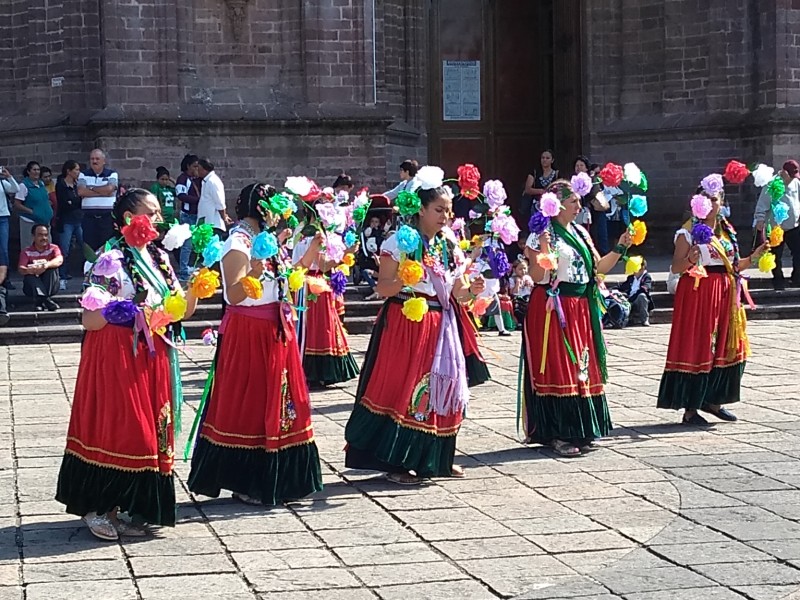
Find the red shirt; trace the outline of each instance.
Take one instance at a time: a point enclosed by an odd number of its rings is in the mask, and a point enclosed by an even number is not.
[[[19,267],[26,267],[31,266],[38,262],[44,262],[52,260],[57,257],[62,256],[60,249],[57,245],[50,243],[43,251],[39,251],[34,244],[26,248],[20,253],[19,262]]]

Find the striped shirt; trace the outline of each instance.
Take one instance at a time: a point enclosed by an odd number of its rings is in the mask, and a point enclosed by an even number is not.
[[[87,197],[83,199],[82,206],[83,210],[112,210],[116,197],[116,191],[119,187],[118,174],[106,166],[100,174],[95,174],[91,167],[81,172],[78,181],[78,187],[102,187],[110,183],[114,185],[115,190],[110,196],[105,196]]]

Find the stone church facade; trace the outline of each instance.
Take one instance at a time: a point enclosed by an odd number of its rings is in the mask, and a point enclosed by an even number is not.
[[[0,162],[18,173],[27,160],[38,160],[55,170],[67,157],[83,161],[95,145],[104,149],[126,185],[151,183],[157,165],[166,165],[176,176],[180,159],[188,150],[212,159],[233,200],[238,189],[254,179],[281,183],[288,174],[306,174],[328,185],[341,170],[377,191],[396,182],[398,165],[405,157],[442,163],[451,174],[458,162],[476,162],[487,177],[501,177],[515,203],[542,149],[552,147],[564,172],[580,152],[599,162],[635,160],[650,176],[653,227],[674,228],[698,179],[733,157],[777,165],[797,152],[800,105],[800,0],[180,0],[6,0],[0,7],[0,122],[3,128]],[[748,226],[755,192],[747,186],[730,194],[736,222]]]

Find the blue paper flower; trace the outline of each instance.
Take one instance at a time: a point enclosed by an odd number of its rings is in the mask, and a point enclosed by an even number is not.
[[[648,208],[647,200],[645,196],[639,195],[633,195],[630,200],[628,205],[631,215],[638,218],[643,216],[647,212]]]
[[[203,265],[210,268],[213,265],[221,260],[223,252],[223,245],[218,235],[214,235],[208,243],[202,253],[203,259]]]
[[[787,220],[789,215],[787,205],[782,201],[778,201],[772,204],[771,208],[774,219],[777,225],[781,225],[785,221]]]
[[[348,229],[344,235],[344,242],[346,247],[350,248],[356,243],[357,239],[356,233],[352,229]]]
[[[410,254],[415,253],[421,241],[420,235],[417,230],[407,225],[404,225],[396,232],[398,247],[402,253]]]
[[[546,230],[550,223],[550,218],[546,217],[544,214],[537,210],[532,215],[529,221],[528,226],[529,231],[537,236],[541,235]]]
[[[141,310],[130,300],[121,300],[111,302],[103,308],[101,312],[104,318],[108,323],[120,325],[133,324],[136,314]]]
[[[278,254],[279,249],[277,239],[272,233],[264,231],[258,234],[253,240],[251,252],[252,258],[259,260],[268,259]]]
[[[713,230],[707,225],[703,223],[696,223],[692,229],[691,233],[694,244],[709,244],[713,236]]]

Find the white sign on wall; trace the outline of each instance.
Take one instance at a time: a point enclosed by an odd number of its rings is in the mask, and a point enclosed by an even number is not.
[[[444,60],[442,69],[443,77],[443,121],[480,121],[481,117],[480,70],[480,61],[476,60],[461,61],[457,60]]]

